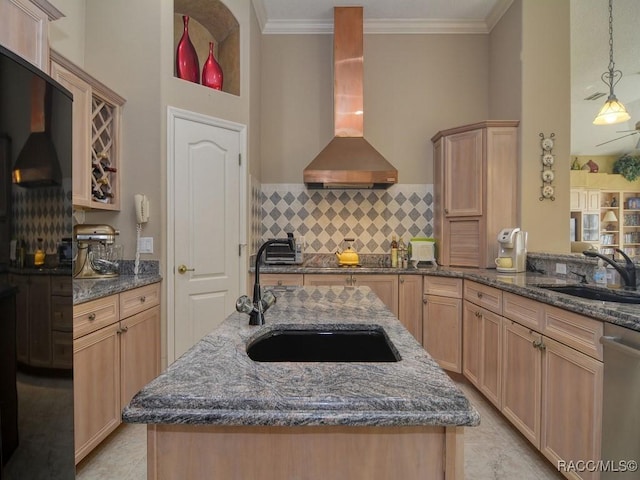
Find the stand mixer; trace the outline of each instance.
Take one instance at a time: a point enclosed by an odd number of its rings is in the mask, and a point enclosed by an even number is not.
[[[497,271],[507,273],[516,273],[526,271],[527,237],[527,232],[522,231],[517,227],[512,228],[505,228],[500,231],[497,237],[498,245],[498,256],[495,260]]]
[[[111,278],[119,275],[119,268],[122,255],[122,250],[120,246],[115,244],[115,237],[120,233],[109,225],[98,225],[80,224],[73,227],[73,237],[77,245],[77,254],[75,258],[73,273],[73,278]]]

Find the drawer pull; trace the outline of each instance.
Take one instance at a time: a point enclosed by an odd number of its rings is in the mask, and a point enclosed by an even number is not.
[[[478,298],[482,298],[483,296],[482,292],[477,292],[477,296]]]
[[[277,283],[278,286],[282,286],[283,284],[282,280],[278,280]]]
[[[94,313],[90,313],[88,316],[88,320],[92,321],[96,319],[96,314]]]
[[[124,327],[120,327],[117,332],[118,334],[125,333],[128,331],[128,327],[126,326],[122,326]]]
[[[141,296],[140,298],[140,302],[143,303],[146,301],[146,296]]]

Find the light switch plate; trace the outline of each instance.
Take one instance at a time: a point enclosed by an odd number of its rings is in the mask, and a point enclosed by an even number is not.
[[[140,237],[138,247],[139,253],[152,254],[153,252],[153,237]]]
[[[561,274],[565,274],[565,276],[567,272],[567,268],[566,264],[562,263],[556,263],[556,273]]]

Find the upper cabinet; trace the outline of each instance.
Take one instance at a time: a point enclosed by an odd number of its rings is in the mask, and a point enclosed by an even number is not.
[[[48,21],[63,17],[62,13],[46,0],[0,0],[0,44],[11,50],[44,71],[48,73],[49,63]]]
[[[208,2],[203,2],[199,0],[174,0],[174,66],[176,63],[177,49],[184,32],[183,16],[189,16],[188,31],[189,38],[195,49],[198,60],[198,84],[202,79],[202,71],[210,52],[210,42],[213,42],[213,55],[221,68],[223,75],[222,91],[236,95],[240,95],[240,27],[238,21],[229,9],[220,0],[212,0]],[[174,70],[175,77],[179,77],[178,72]]]
[[[517,194],[516,189],[518,178],[517,121],[487,121],[438,132],[432,139],[434,146],[434,231],[438,246],[438,264],[445,266],[495,268],[494,259],[497,253],[497,235],[503,228],[516,226],[517,214]]]
[[[120,134],[121,110],[126,100],[56,52],[51,50],[51,76],[66,88],[71,91],[74,97],[73,110],[73,129],[74,133],[72,154],[73,174],[73,207],[78,208],[88,208],[106,210],[120,210]]]

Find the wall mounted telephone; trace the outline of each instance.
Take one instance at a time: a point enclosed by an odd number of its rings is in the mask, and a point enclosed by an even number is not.
[[[136,194],[134,197],[136,213],[136,219],[137,223],[147,223],[149,219],[149,202],[147,197],[143,194]]]

